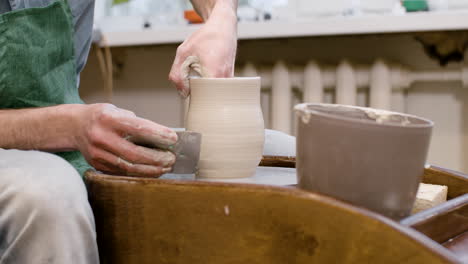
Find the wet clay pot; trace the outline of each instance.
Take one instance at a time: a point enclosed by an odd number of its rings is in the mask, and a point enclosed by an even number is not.
[[[295,111],[298,118],[297,141],[297,173],[299,186],[305,189],[329,195],[372,210],[395,219],[399,219],[409,215],[415,200],[417,189],[423,173],[433,125],[431,121],[414,116],[398,113],[359,107],[339,105],[321,104],[300,104],[295,107]]]
[[[191,93],[189,109],[186,120],[186,129],[202,133],[202,142],[197,174],[197,178],[240,178],[253,176],[262,156],[264,141],[264,122],[260,104],[260,77],[252,78],[190,78],[190,85]]]

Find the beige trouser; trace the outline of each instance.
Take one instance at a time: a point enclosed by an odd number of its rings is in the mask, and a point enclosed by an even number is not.
[[[4,150],[0,148],[0,264],[40,264],[44,263],[71,264],[90,264],[99,263],[94,220],[93,216],[87,197],[87,192],[82,179],[75,169],[64,160],[54,155],[42,152],[34,151]]]

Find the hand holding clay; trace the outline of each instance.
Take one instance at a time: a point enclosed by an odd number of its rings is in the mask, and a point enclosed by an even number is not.
[[[143,138],[156,146],[160,146],[168,149],[177,142],[177,136],[175,132],[168,128],[138,117],[132,112],[118,108],[109,104],[94,104],[92,105],[86,105],[79,118],[80,128],[75,139],[77,147],[92,166],[101,171],[108,173],[148,177],[152,177],[159,176],[170,171],[175,161],[175,156],[171,151],[148,148],[136,145],[126,139],[132,137]]]
[[[215,5],[205,24],[200,29],[195,32],[178,47],[176,56],[170,73],[169,78],[175,85],[180,94],[185,98],[190,94],[188,78],[192,69],[199,75],[203,77],[221,78],[232,77],[234,72],[234,66],[237,43],[237,28],[236,3],[223,1],[218,0]]]

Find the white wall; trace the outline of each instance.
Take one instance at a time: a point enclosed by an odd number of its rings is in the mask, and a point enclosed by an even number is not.
[[[163,46],[165,47],[149,48],[144,47],[140,48],[122,49],[113,50],[114,63],[124,62],[122,68],[114,67],[114,86],[112,103],[120,107],[134,111],[137,115],[171,127],[178,127],[183,126],[182,119],[182,111],[181,100],[176,91],[168,80],[169,71],[176,47],[172,46]],[[103,85],[102,78],[99,71],[97,60],[93,49],[91,53],[87,66],[82,74],[80,91],[85,102],[90,103],[102,102],[106,101]]]

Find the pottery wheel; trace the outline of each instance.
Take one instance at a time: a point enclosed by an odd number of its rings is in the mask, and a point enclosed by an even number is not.
[[[269,185],[284,186],[297,184],[296,169],[292,168],[266,167],[258,167],[256,170],[256,174],[252,177],[247,178],[219,179],[195,179],[195,174],[166,174],[161,177],[161,179],[184,180],[194,180],[201,181],[218,182],[235,183],[258,184]]]

